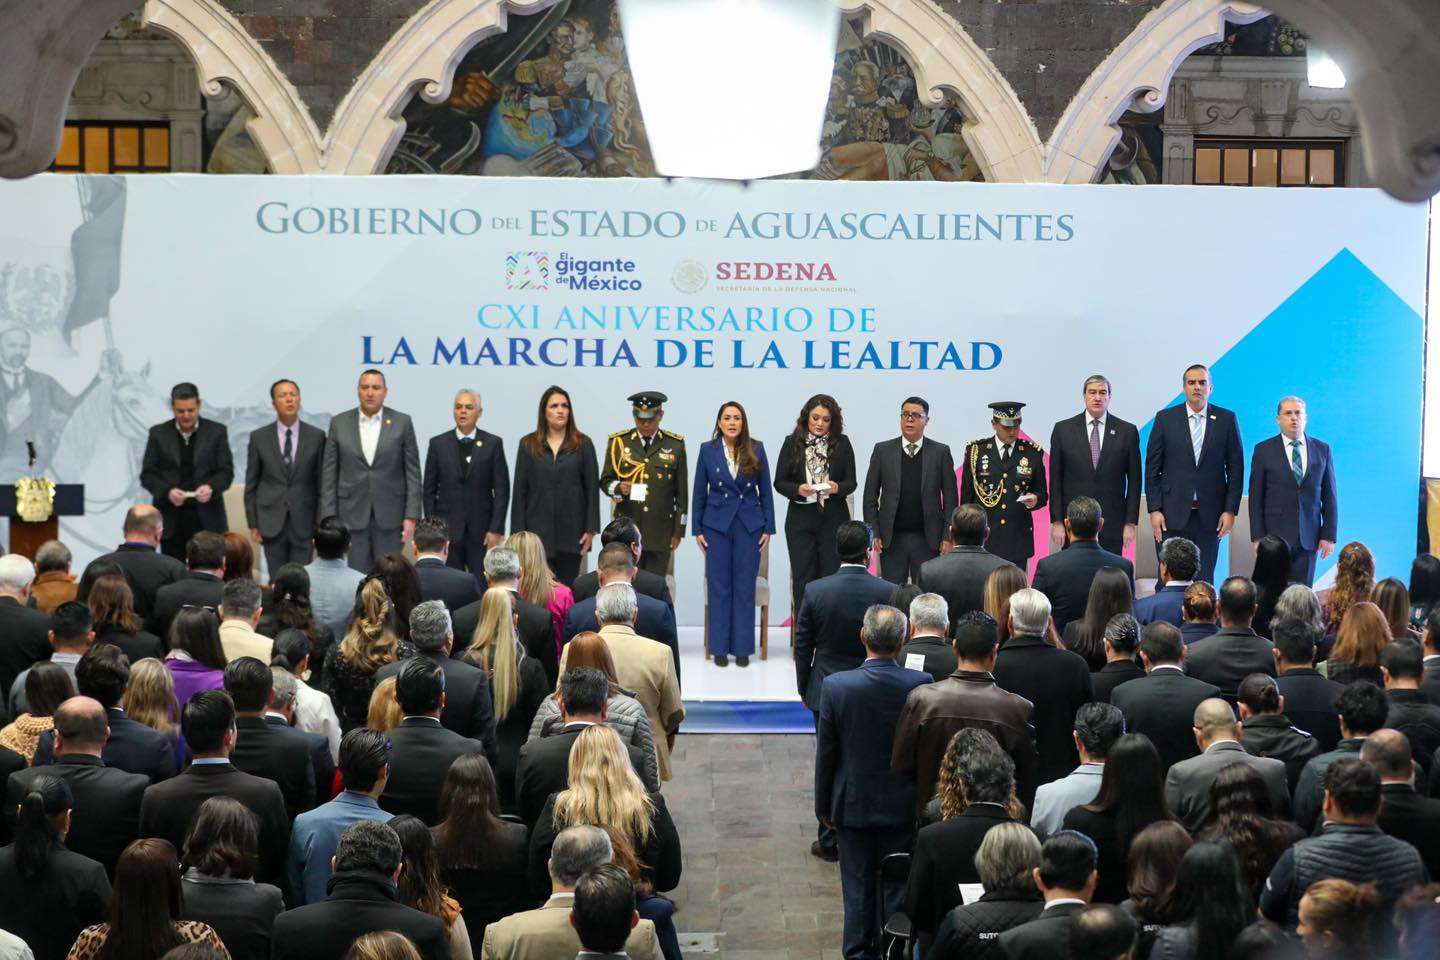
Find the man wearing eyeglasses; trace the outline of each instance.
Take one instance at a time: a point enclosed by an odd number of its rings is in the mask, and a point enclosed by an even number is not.
[[[955,471],[949,446],[924,436],[929,417],[929,403],[914,395],[901,403],[900,436],[877,444],[872,451],[866,477],[863,508],[864,519],[875,534],[873,546],[879,554],[882,578],[896,584],[919,579],[921,564],[949,550],[947,521],[959,501]]]

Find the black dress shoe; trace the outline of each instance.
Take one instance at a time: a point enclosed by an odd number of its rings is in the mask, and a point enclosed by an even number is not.
[[[727,667],[729,662],[726,655],[714,655],[714,664],[718,667]]]
[[[750,660],[748,656],[737,655],[735,659],[736,665],[741,668],[748,667]]]
[[[819,840],[812,842],[810,850],[812,855],[824,861],[833,863],[838,861],[838,850],[834,847],[823,846]]]

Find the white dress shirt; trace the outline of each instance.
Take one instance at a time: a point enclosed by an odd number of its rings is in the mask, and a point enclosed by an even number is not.
[[[360,411],[358,416],[360,441],[363,455],[367,463],[373,465],[379,439],[384,411],[383,407],[370,417]]]

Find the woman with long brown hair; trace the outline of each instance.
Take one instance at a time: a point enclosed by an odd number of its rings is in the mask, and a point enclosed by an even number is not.
[[[1083,656],[1092,672],[1097,672],[1105,667],[1104,629],[1114,615],[1131,613],[1133,609],[1133,590],[1128,574],[1116,567],[1103,567],[1095,573],[1089,590],[1084,616],[1065,625],[1062,643],[1066,648]]]
[[[548,565],[560,582],[568,586],[578,577],[581,556],[589,552],[592,537],[600,530],[598,464],[592,441],[576,427],[569,394],[559,386],[550,386],[540,398],[536,430],[519,441],[511,499],[511,530],[534,532],[543,542]]]
[[[414,646],[398,638],[394,630],[391,604],[383,579],[373,576],[363,582],[357,597],[356,608],[344,638],[329,649],[325,666],[323,690],[330,696],[344,732],[365,725],[377,671],[388,664],[415,656]]]
[[[1375,566],[1373,556],[1364,543],[1352,542],[1341,548],[1337,560],[1335,581],[1324,608],[1324,625],[1327,635],[1336,633],[1345,614],[1355,603],[1368,600],[1374,587]]]
[[[95,579],[88,594],[87,604],[93,616],[94,645],[109,643],[119,647],[133,663],[146,658],[164,659],[165,645],[158,636],[143,630],[135,610],[133,590],[122,574],[106,574]]]
[[[1380,669],[1380,657],[1384,647],[1391,641],[1390,626],[1380,608],[1367,600],[1361,600],[1348,608],[1342,616],[1334,645],[1326,662],[1325,672],[1328,678],[1337,683],[1348,684],[1357,680],[1368,680],[1383,688],[1384,684]]]
[[[473,948],[461,905],[449,892],[442,881],[434,836],[419,818],[408,814],[395,817],[387,822],[400,839],[403,855],[403,865],[397,885],[397,900],[404,905],[442,921],[449,944],[452,960],[473,960]]]
[[[784,440],[777,459],[773,487],[789,501],[785,522],[787,547],[791,564],[792,615],[797,617],[806,584],[836,572],[840,564],[835,537],[839,526],[850,518],[846,498],[857,489],[857,475],[853,448],[844,432],[843,414],[837,401],[826,393],[810,397],[801,408],[793,432]]]
[[[773,499],[769,470],[762,444],[750,437],[746,412],[739,402],[729,401],[721,405],[711,441],[702,444],[697,459],[692,500],[692,532],[705,557],[707,588],[707,632],[709,649],[717,666],[727,666],[729,656],[735,655],[737,666],[746,667],[755,645],[755,594],[761,554],[775,531]]]

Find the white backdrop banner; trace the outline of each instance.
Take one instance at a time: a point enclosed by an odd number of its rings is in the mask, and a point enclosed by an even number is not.
[[[1053,422],[1079,412],[1082,379],[1098,371],[1112,380],[1115,414],[1147,426],[1157,409],[1177,401],[1182,368],[1196,361],[1212,365],[1216,404],[1237,410],[1247,451],[1275,432],[1274,403],[1289,392],[1308,398],[1311,432],[1334,445],[1339,472],[1341,542],[1361,538],[1375,549],[1381,575],[1405,573],[1415,545],[1428,213],[1370,191],[766,182],[746,186],[690,182],[473,178],[41,177],[0,185],[0,391],[5,404],[2,480],[24,471],[24,440],[35,439],[51,476],[85,485],[89,514],[62,527],[80,562],[117,543],[125,506],[147,498],[136,481],[147,425],[166,418],[169,386],[185,379],[199,384],[207,414],[228,424],[240,472],[248,431],[269,421],[268,385],[281,376],[301,383],[306,417],[320,424],[355,403],[354,381],[367,365],[387,372],[390,406],[413,415],[421,441],[447,428],[454,390],[471,386],[483,393],[484,427],[504,437],[512,465],[518,437],[534,428],[539,394],[554,382],[571,392],[578,425],[597,441],[630,422],[627,394],[648,388],[669,394],[665,427],[685,435],[693,459],[723,400],[743,401],[772,461],[807,396],[820,391],[837,396],[864,475],[872,444],[897,434],[900,400],[917,393],[933,405],[929,434],[955,450],[989,431],[989,400],[1025,401],[1025,432],[1046,446]],[[681,622],[700,622],[702,557],[688,538],[676,560]],[[789,614],[784,539],[771,552],[775,623]]]

